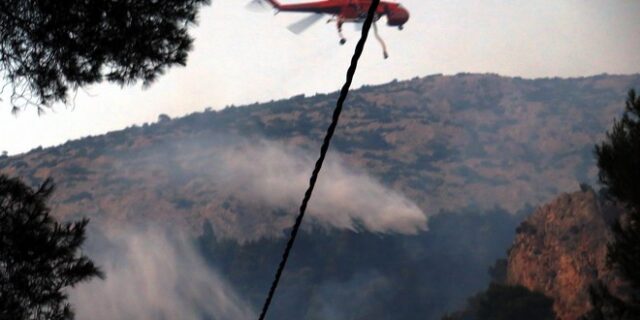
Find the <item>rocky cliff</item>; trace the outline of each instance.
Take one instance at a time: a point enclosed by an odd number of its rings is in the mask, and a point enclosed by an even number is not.
[[[541,292],[554,299],[554,309],[559,319],[566,320],[574,320],[590,309],[588,287],[597,279],[603,280],[615,293],[620,293],[622,284],[618,276],[606,267],[607,244],[611,239],[610,225],[622,212],[620,207],[599,197],[592,189],[583,186],[582,191],[561,195],[549,203],[539,208],[517,228],[517,234],[513,244],[508,253],[507,283],[522,285],[532,290]]]

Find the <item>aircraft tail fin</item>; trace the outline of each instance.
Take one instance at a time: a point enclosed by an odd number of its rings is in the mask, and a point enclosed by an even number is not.
[[[273,9],[279,10],[282,6],[278,1],[274,0],[252,0],[252,1],[248,3],[246,7],[252,11],[262,11],[267,10],[269,6],[275,8]]]
[[[279,1],[275,0],[262,0],[265,1],[272,5],[274,8],[279,9],[282,7],[282,6]]]

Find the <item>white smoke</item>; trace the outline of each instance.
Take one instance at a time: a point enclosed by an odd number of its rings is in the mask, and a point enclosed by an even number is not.
[[[222,277],[206,263],[186,237],[158,230],[178,231],[180,227],[164,225],[160,228],[121,228],[122,224],[100,225],[107,234],[109,250],[92,250],[92,257],[104,270],[107,277],[104,281],[96,280],[79,285],[70,292],[71,300],[79,320],[143,319],[192,319],[241,320],[254,318],[254,312]],[[233,199],[238,207],[225,208],[214,201],[203,215],[210,219],[217,234],[234,238],[240,241],[278,234],[291,226],[309,179],[317,154],[277,142],[232,137],[219,141],[198,142],[190,141],[178,144],[176,154],[164,149],[149,150],[144,157],[146,163],[189,177],[184,189],[175,189],[178,194],[192,194],[195,189],[188,189],[189,185],[206,184],[215,194],[203,194],[203,201]],[[334,149],[326,160],[308,209],[307,226],[314,224],[329,228],[357,230],[364,229],[372,232],[413,234],[426,229],[427,217],[414,203],[398,192],[387,187],[366,173],[350,168]],[[175,183],[155,186],[162,189],[175,188]]]
[[[368,174],[347,167],[341,157],[334,152],[329,153],[321,172],[312,198],[308,208],[310,221],[326,227],[356,230],[360,227],[372,232],[414,234],[427,228],[427,217],[418,206],[400,193],[385,186]],[[265,208],[278,209],[291,214],[296,214],[305,190],[309,183],[309,178],[317,155],[313,152],[304,152],[298,148],[286,146],[280,143],[261,140],[257,142],[243,142],[221,147],[217,151],[216,168],[212,169],[213,179],[226,187],[228,192],[246,202],[251,202]],[[290,215],[283,217],[255,218],[279,231],[291,225],[292,219]],[[256,230],[241,230],[245,235]]]
[[[96,280],[81,284],[70,292],[70,298],[78,319],[107,320],[117,319],[121,320],[196,319],[242,320],[256,318],[249,305],[242,301],[226,281],[206,263],[186,237],[172,235],[156,229],[126,231],[108,237],[115,247],[100,254],[94,259],[102,267],[106,274],[106,280]]]

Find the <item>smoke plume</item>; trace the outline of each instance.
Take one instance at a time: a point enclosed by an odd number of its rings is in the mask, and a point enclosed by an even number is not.
[[[419,207],[400,193],[385,186],[369,175],[348,167],[338,154],[330,153],[321,173],[308,209],[310,220],[323,226],[341,229],[354,229],[363,228],[372,232],[414,234],[426,228],[426,216]],[[304,192],[309,184],[309,177],[317,154],[281,144],[262,140],[257,142],[240,142],[231,146],[224,146],[219,152],[218,167],[214,178],[233,190],[235,195],[246,201],[256,201],[263,207],[296,213]],[[288,227],[292,221],[289,216],[279,228]]]
[[[106,280],[96,280],[79,285],[70,292],[71,301],[78,319],[108,320],[117,319],[121,320],[192,319],[241,320],[255,318],[252,310],[234,291],[212,267],[207,265],[186,237],[173,235],[158,229],[148,229],[108,236],[110,242],[99,244],[106,248],[94,258],[106,273]]]

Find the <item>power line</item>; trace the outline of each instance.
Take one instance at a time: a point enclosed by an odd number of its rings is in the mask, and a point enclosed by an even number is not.
[[[347,71],[346,80],[342,88],[334,110],[331,123],[324,138],[319,157],[316,163],[309,182],[309,185],[305,193],[300,207],[299,212],[292,229],[281,260],[261,312],[258,320],[264,320],[269,307],[278,285],[300,227],[306,211],[307,206],[313,191],[320,171],[331,141],[338,123],[340,115],[355,73],[359,59],[363,51],[367,36],[373,22],[376,10],[379,4],[380,0],[372,0],[362,30],[361,37],[358,42],[351,60],[351,64]]]

